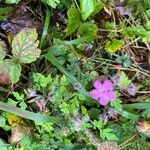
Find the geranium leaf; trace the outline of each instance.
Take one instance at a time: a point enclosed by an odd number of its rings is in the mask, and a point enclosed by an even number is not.
[[[74,8],[70,8],[67,13],[68,17],[67,25],[67,29],[66,36],[70,35],[74,32],[75,32],[78,27],[79,27],[80,23],[80,11],[78,9]]]
[[[126,74],[122,71],[121,71],[119,75],[120,79],[119,83],[118,84],[119,87],[121,88],[125,87],[131,83],[131,81]]]
[[[33,29],[29,28],[31,29],[27,28],[22,29],[16,36],[15,36],[13,41],[12,44],[12,52],[14,57],[21,63],[29,63],[33,62],[40,56],[41,50],[37,48],[39,43],[38,39],[37,41],[38,34],[36,33],[36,29],[32,28]]]

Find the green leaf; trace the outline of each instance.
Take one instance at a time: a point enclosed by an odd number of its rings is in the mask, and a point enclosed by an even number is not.
[[[81,109],[82,114],[86,115],[87,114],[87,110],[85,106],[84,107],[82,104]]]
[[[94,40],[97,36],[98,29],[97,25],[91,22],[89,22],[81,24],[79,28],[77,33],[78,37],[82,37],[91,36],[92,37],[91,40],[93,38]]]
[[[14,4],[16,4],[20,2],[20,0],[6,0],[5,3],[12,4],[16,3]]]
[[[36,29],[32,28],[23,28],[14,38],[12,42],[12,52],[14,57],[21,63],[29,63],[33,62],[40,56],[41,50],[37,48],[39,43],[39,41],[37,39],[38,35],[36,31]]]
[[[146,13],[145,11],[147,18],[150,18],[150,9],[148,9],[147,11],[146,9]]]
[[[96,6],[96,0],[80,0],[80,4],[81,14],[84,21],[93,13]]]
[[[150,30],[150,21],[148,21],[145,26],[147,30]]]
[[[123,102],[121,100],[117,98],[116,100],[112,101],[110,101],[111,108],[112,107],[113,107],[118,110],[122,110],[122,106],[121,102]]]
[[[101,120],[97,121],[98,120],[94,120],[93,124],[94,128],[98,128],[100,130],[103,126],[103,124]]]
[[[118,56],[116,60],[116,62],[117,62],[124,65],[125,68],[126,66],[126,68],[130,67],[131,63],[132,63],[131,60],[128,55],[121,55],[123,56]]]
[[[94,12],[90,15],[93,16],[94,16],[102,10],[105,5],[103,5],[105,4],[99,1],[97,1],[97,3],[95,7]]]
[[[120,79],[120,80],[118,84],[119,87],[121,88],[125,87],[131,83],[131,80],[129,80],[127,75],[122,71],[121,71],[119,75]]]
[[[74,8],[70,8],[67,13],[68,16],[67,27],[66,31],[67,29],[66,36],[70,35],[75,32],[78,27],[79,27],[80,23],[80,11],[78,9]]]
[[[2,41],[0,41],[0,61],[4,59],[6,55],[6,44]]]
[[[124,45],[124,41],[122,40],[114,39],[112,40],[107,42],[105,46],[106,50],[111,53],[114,53]]]
[[[75,89],[79,91],[79,93],[83,94],[87,96],[89,96],[88,92],[87,92],[78,80],[70,73],[63,67],[53,55],[51,52],[48,52],[45,56],[52,64],[58,68],[61,72],[62,73],[66,76],[74,87]],[[46,50],[49,51],[49,48]]]
[[[109,128],[105,128],[107,129],[103,129],[102,132],[103,132],[103,136],[108,140],[114,141],[118,140],[117,136],[113,133],[112,132],[113,130]]]
[[[57,6],[60,2],[60,0],[42,0],[43,2],[54,8],[58,7]]]
[[[21,75],[21,65],[17,63],[13,62],[15,61],[10,60],[6,59],[8,60],[5,60],[7,71],[11,80],[12,83],[14,84],[18,82]]]
[[[150,1],[148,0],[140,0],[140,1],[145,9],[148,8],[150,8]]]

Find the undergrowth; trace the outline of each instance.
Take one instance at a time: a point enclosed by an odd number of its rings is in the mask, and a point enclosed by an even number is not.
[[[31,1],[8,0],[0,2],[0,101],[0,144],[1,150],[72,150],[76,149],[91,150],[95,149],[102,150],[150,150],[150,144],[150,65],[150,2],[147,0],[111,1],[81,0],[39,0]]]

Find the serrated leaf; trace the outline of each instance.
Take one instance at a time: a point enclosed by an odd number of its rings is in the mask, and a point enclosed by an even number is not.
[[[18,82],[21,75],[21,65],[12,61],[13,60],[6,60],[5,62],[8,74],[9,74],[10,79],[13,84],[17,83]]]
[[[78,9],[74,8],[70,8],[67,13],[68,17],[67,25],[67,29],[66,36],[70,35],[74,32],[75,32],[78,27],[79,27],[80,23],[80,11]]]
[[[37,48],[39,43],[39,41],[37,39],[38,35],[36,31],[36,29],[32,28],[23,28],[14,38],[12,42],[12,52],[14,57],[21,63],[29,63],[33,62],[40,56],[41,50]]]
[[[114,53],[124,45],[124,41],[122,40],[114,39],[112,40],[107,42],[105,46],[106,50],[111,53]]]
[[[93,13],[96,6],[96,0],[80,0],[80,6],[82,17],[84,21]]]
[[[129,80],[127,75],[122,71],[121,71],[119,75],[120,79],[118,85],[121,89],[122,88],[125,87],[131,83],[131,80]]]

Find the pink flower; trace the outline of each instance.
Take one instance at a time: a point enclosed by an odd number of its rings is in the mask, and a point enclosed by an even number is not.
[[[39,100],[41,101],[36,101],[36,104],[39,108],[41,112],[45,109],[46,102],[43,100]]]
[[[113,89],[113,85],[111,81],[109,80],[105,80],[103,84],[98,80],[96,80],[95,82],[94,80],[93,86],[96,88],[90,92],[91,99],[92,98],[96,100],[98,100],[101,105],[105,106],[109,103],[108,102],[116,99],[116,94],[112,91]]]

